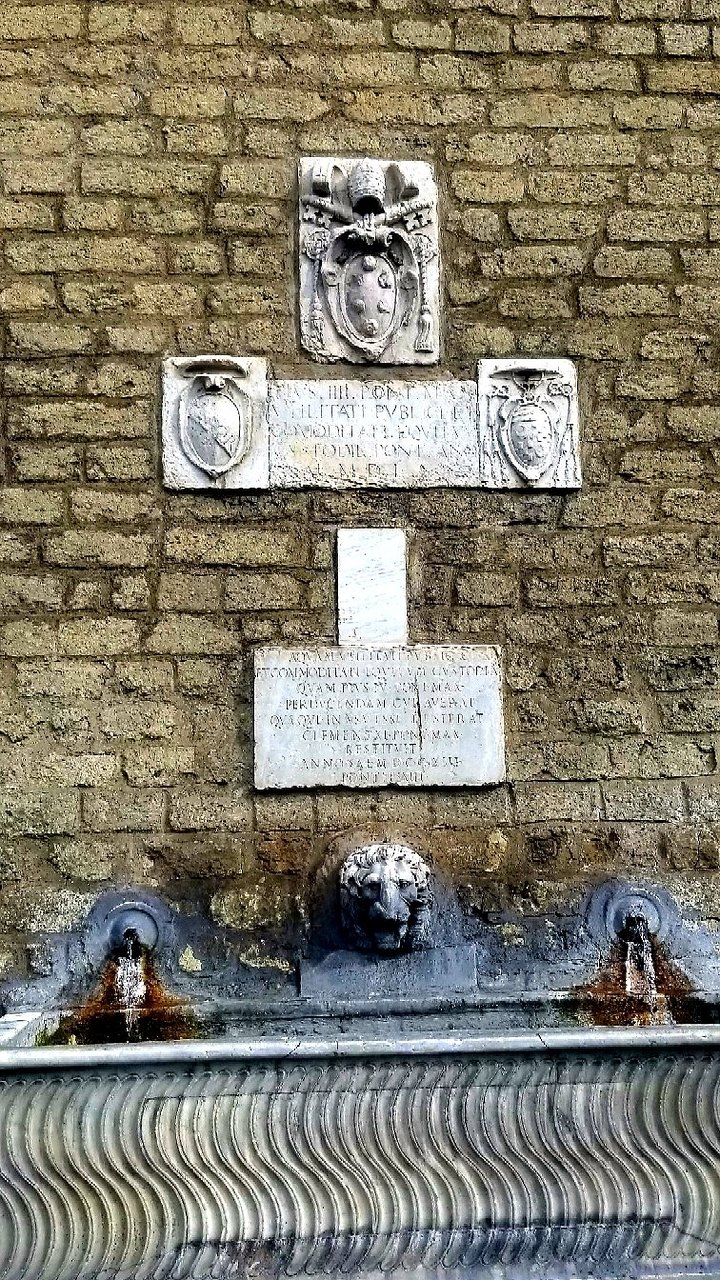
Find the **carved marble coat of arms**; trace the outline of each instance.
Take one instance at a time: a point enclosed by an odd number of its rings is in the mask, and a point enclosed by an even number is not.
[[[438,291],[439,275],[436,189],[431,166],[422,162],[392,162],[369,159],[308,158],[300,161],[300,320],[302,345],[314,359],[324,361],[344,360],[380,364],[432,364],[439,359]]]
[[[215,355],[202,355],[194,357],[170,357],[163,364],[163,468],[165,483],[171,488],[249,488],[266,487],[268,483],[267,431],[263,416],[266,397],[266,362],[262,359]]]
[[[573,363],[566,359],[511,359],[481,360],[479,367],[479,395],[481,484],[494,488],[579,488],[581,483],[578,429],[577,375]]]

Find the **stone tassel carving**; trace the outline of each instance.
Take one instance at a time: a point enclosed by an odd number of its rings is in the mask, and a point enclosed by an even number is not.
[[[420,308],[417,326],[417,334],[414,346],[415,352],[424,353],[432,352],[434,348],[434,339],[431,310],[428,301],[428,287],[427,264],[436,255],[431,242],[426,236],[417,235],[412,239],[418,263],[419,283],[419,298]]]
[[[320,295],[320,272],[329,243],[329,238],[326,232],[318,231],[308,237],[305,243],[305,252],[312,264],[311,302],[308,316],[303,316],[302,341],[307,350],[316,355],[321,355],[325,340],[323,318],[323,307]]]

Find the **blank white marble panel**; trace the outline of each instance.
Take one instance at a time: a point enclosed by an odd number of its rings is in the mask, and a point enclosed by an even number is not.
[[[341,645],[364,644],[394,644],[403,645],[407,643],[407,593],[406,536],[402,529],[363,528],[357,529],[343,528],[337,533],[338,589],[338,637]]]

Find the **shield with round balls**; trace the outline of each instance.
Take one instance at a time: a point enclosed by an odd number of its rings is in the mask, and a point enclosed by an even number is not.
[[[529,482],[536,481],[555,465],[560,447],[562,431],[558,407],[547,393],[547,378],[542,374],[530,375],[520,383],[518,395],[505,401],[498,413],[502,446],[509,461],[519,475]]]
[[[322,269],[322,277],[331,316],[337,330],[353,348],[372,358],[380,356],[390,344],[401,326],[410,322],[416,307],[419,277],[413,247],[408,237],[399,229],[385,230],[364,240],[354,227],[337,233],[331,244]]]
[[[372,252],[359,252],[352,256],[342,269],[342,277],[339,284],[339,303],[346,325],[359,342],[389,340],[394,330],[397,310],[398,283],[396,273],[384,259]]]

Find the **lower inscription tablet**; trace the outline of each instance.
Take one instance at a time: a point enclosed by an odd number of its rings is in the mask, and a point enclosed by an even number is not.
[[[363,645],[296,649],[262,648],[255,654],[255,787],[262,789],[344,786],[350,788],[486,785],[501,782],[505,776],[501,667],[498,650],[489,646],[449,646],[375,647]]]

